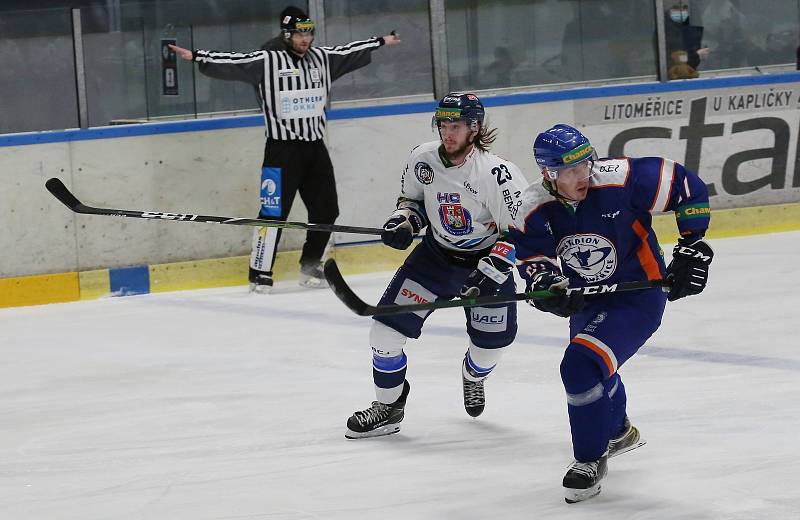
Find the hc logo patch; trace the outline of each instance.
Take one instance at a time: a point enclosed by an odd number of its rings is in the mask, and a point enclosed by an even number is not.
[[[441,223],[444,229],[453,236],[460,236],[468,234],[473,231],[471,215],[461,204],[459,193],[438,193],[437,198],[439,202],[439,214]]]
[[[266,217],[280,217],[282,212],[281,174],[281,168],[265,167],[262,170],[260,195],[261,207],[260,214]]]

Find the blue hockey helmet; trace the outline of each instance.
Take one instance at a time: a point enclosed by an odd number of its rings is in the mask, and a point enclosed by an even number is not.
[[[479,126],[483,125],[485,114],[485,110],[483,105],[479,98],[474,94],[453,92],[446,95],[439,102],[432,122],[435,127],[438,127],[440,122],[445,121],[457,121],[461,120],[465,121],[472,130],[479,131]]]
[[[541,169],[547,169],[548,177],[552,180],[556,179],[559,170],[572,167],[589,160],[597,159],[596,153],[589,141],[580,131],[568,125],[558,124],[553,127],[539,134],[534,142],[533,149],[535,161]]]

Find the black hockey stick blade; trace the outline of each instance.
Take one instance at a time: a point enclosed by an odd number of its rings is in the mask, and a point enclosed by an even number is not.
[[[260,227],[269,227],[324,232],[335,232],[374,235],[380,235],[383,230],[379,228],[334,225],[260,219],[175,213],[116,209],[87,206],[79,201],[58,178],[52,178],[45,182],[46,189],[55,197],[72,211],[81,214],[137,218],[151,220],[184,221]]]
[[[327,281],[338,298],[351,310],[359,316],[371,316],[417,312],[445,308],[482,306],[534,299],[545,299],[555,295],[548,291],[532,291],[515,294],[436,301],[418,304],[374,306],[367,304],[350,288],[344,279],[334,259],[328,259],[324,265],[324,271]],[[646,289],[657,287],[667,287],[664,280],[624,282],[614,284],[577,287],[568,289],[568,292],[581,292],[586,295],[590,295]]]

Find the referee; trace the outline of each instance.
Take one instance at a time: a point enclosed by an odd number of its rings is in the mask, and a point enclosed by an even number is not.
[[[257,86],[264,115],[266,128],[266,140],[261,181],[261,208],[258,217],[285,221],[297,192],[308,209],[308,219],[310,223],[333,224],[339,213],[333,167],[324,143],[326,120],[325,109],[332,82],[344,75],[370,63],[372,51],[384,45],[395,45],[401,41],[395,34],[358,41],[335,47],[313,47],[315,24],[303,11],[295,7],[288,7],[281,13],[279,41],[260,50],[245,53],[198,50],[193,51],[175,46],[170,46],[181,58],[198,62],[201,73],[214,78],[247,82]],[[262,227],[254,231],[249,274],[250,290],[261,294],[271,292],[273,284],[272,269],[281,232],[280,228]],[[327,286],[320,262],[331,233],[309,231],[300,257],[300,286],[312,288],[322,288]]]

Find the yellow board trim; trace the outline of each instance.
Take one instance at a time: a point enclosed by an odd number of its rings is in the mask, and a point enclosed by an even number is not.
[[[211,288],[241,285],[247,282],[248,257],[230,257],[232,258],[212,259],[149,265],[150,293],[156,293],[203,288]]]
[[[39,275],[0,279],[0,307],[11,307],[66,302],[78,300],[80,295],[79,276],[76,272]]]
[[[716,210],[712,209],[710,226],[705,238],[716,239],[779,232],[795,231],[800,230],[800,203]],[[679,236],[674,214],[668,213],[654,217],[653,222],[653,228],[662,243],[675,243]]]
[[[110,295],[110,281],[108,268],[99,270],[79,272],[80,300],[91,300],[105,297]]]

